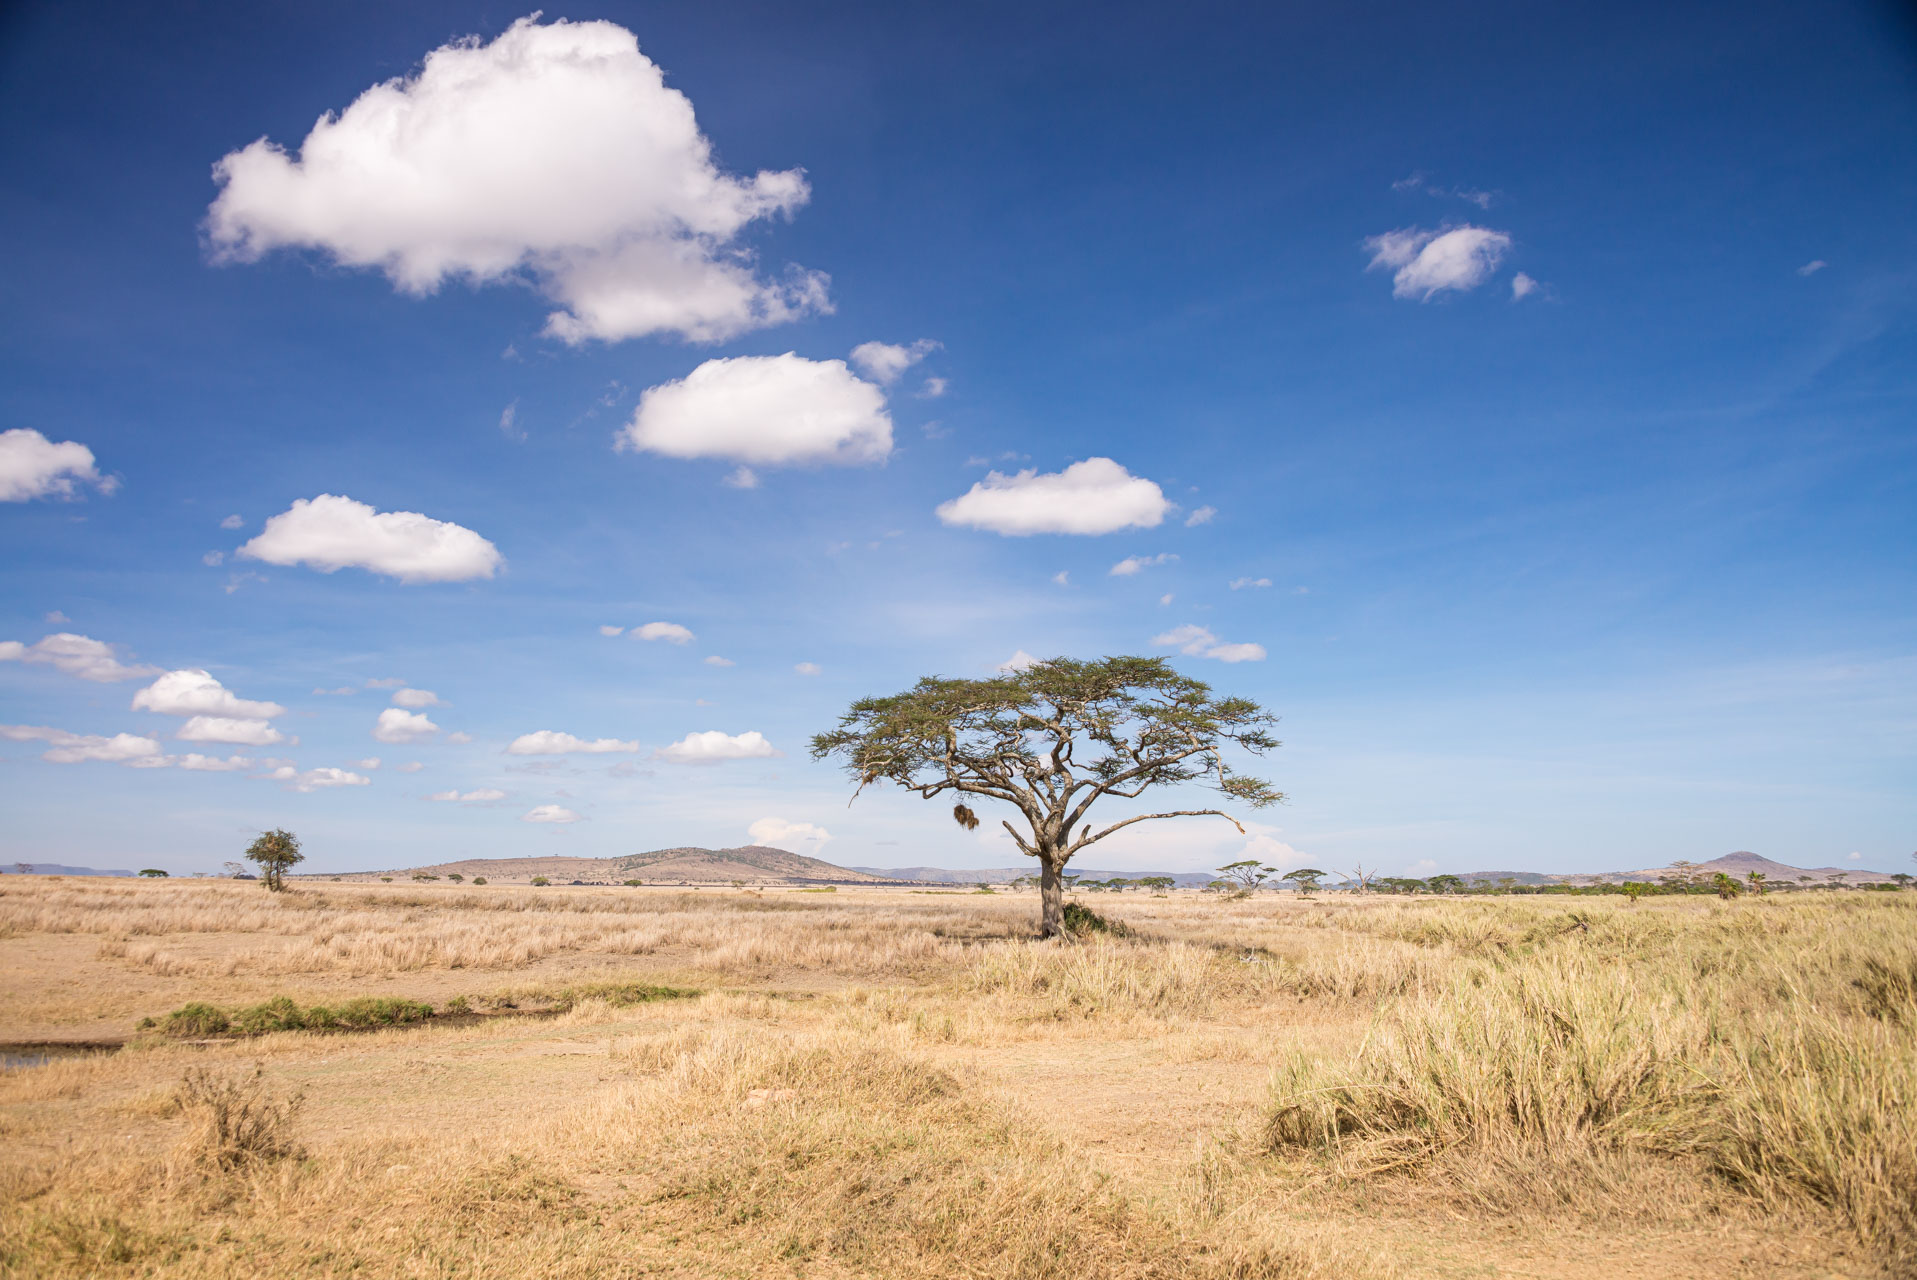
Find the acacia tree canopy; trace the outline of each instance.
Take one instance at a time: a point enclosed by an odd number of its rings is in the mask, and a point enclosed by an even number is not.
[[[303,860],[298,838],[289,831],[277,829],[263,833],[249,846],[244,856],[259,866],[265,887],[276,892],[284,888],[283,875],[287,868]]]
[[[1155,787],[1198,783],[1254,809],[1285,799],[1269,782],[1237,772],[1224,754],[1232,746],[1260,755],[1280,745],[1268,730],[1277,719],[1248,698],[1216,697],[1206,683],[1184,676],[1159,657],[1111,657],[1093,661],[1058,658],[985,680],[926,677],[905,693],[855,702],[834,730],[812,738],[813,759],[838,758],[860,788],[886,780],[931,799],[952,791],[961,796],[953,817],[968,828],[978,822],[963,798],[975,796],[1012,805],[1024,822],[1002,821],[1022,853],[1040,860],[1045,936],[1063,929],[1062,868],[1079,851],[1134,823],[1186,816],[1219,816],[1239,823],[1221,808],[1187,809],[1132,815],[1098,828],[1087,820],[1092,806],[1106,795],[1133,800]]]

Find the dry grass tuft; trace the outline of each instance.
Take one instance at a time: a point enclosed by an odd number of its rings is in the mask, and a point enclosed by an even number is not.
[[[188,1116],[192,1125],[180,1151],[191,1164],[222,1171],[234,1171],[300,1154],[290,1132],[304,1099],[300,1093],[277,1097],[267,1088],[263,1066],[256,1065],[251,1073],[221,1074],[202,1068],[188,1069],[176,1093],[178,1108]]]

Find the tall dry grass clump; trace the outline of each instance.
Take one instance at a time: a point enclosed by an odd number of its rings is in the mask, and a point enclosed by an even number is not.
[[[179,1110],[189,1118],[189,1128],[180,1150],[190,1164],[221,1171],[234,1171],[297,1155],[300,1151],[291,1133],[304,1100],[302,1094],[275,1095],[267,1084],[263,1066],[256,1065],[251,1073],[224,1073],[197,1067],[186,1071],[175,1096]]]
[[[1385,1009],[1353,1060],[1337,1064],[1295,1055],[1276,1072],[1267,1132],[1273,1150],[1314,1152],[1344,1176],[1365,1178],[1417,1166],[1465,1170],[1548,1162],[1574,1175],[1580,1162],[1620,1152],[1682,1158],[1768,1203],[1826,1205],[1895,1266],[1917,1263],[1917,1003],[1899,978],[1917,962],[1909,927],[1917,914],[1903,907],[1864,915],[1793,905],[1775,913],[1709,917],[1679,945],[1654,926],[1638,941],[1594,929],[1592,946],[1467,965],[1445,990],[1406,999]]]

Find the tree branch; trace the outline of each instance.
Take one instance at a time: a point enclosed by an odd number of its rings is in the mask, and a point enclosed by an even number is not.
[[[1223,816],[1235,826],[1241,834],[1245,834],[1244,827],[1233,817],[1224,811],[1207,809],[1194,811],[1177,811],[1135,816],[1116,823],[1100,831],[1082,836],[1070,846],[1069,853],[1074,855],[1083,848],[1104,838],[1122,828],[1138,822],[1185,816]]]

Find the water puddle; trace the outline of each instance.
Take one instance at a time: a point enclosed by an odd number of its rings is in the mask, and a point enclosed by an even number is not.
[[[92,1056],[116,1050],[120,1047],[115,1044],[75,1043],[25,1043],[21,1044],[0,1044],[0,1071],[22,1070],[46,1065],[53,1061]]]

